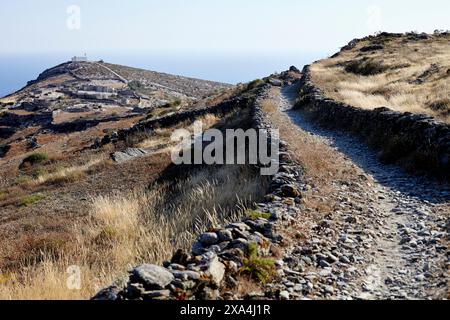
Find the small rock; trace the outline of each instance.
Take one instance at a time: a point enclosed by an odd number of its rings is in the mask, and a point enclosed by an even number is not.
[[[154,291],[144,292],[142,295],[144,299],[152,299],[161,298],[165,297],[166,298],[170,296],[170,291],[168,290],[157,290],[159,291]]]
[[[311,258],[307,256],[303,256],[302,255],[301,260],[303,260],[306,264],[311,265],[312,263],[313,262]]]
[[[280,294],[280,299],[283,300],[288,300],[290,299],[290,295],[288,291],[281,291]]]
[[[277,260],[276,262],[275,260],[275,265],[278,267],[283,267],[284,263],[284,261],[282,260]]]
[[[112,286],[101,290],[96,296],[92,298],[92,300],[103,301],[113,301],[118,300],[118,296],[120,291],[122,291],[116,286]]]
[[[226,229],[225,230],[221,230],[217,232],[217,234],[219,238],[220,241],[224,242],[228,241],[232,241],[233,240],[233,236],[231,231]]]
[[[225,271],[225,267],[223,263],[222,264],[216,256],[210,263],[208,268],[206,272],[210,275],[212,282],[219,287],[224,277]]]
[[[230,243],[230,247],[235,249],[239,249],[243,251],[243,252],[247,252],[248,248],[248,241],[244,239],[240,238],[235,240],[234,240]]]
[[[329,263],[325,260],[320,260],[319,262],[319,266],[323,268],[327,268],[331,267],[330,263]]]
[[[200,279],[200,275],[198,272],[192,271],[177,271],[176,270],[172,271],[172,275],[173,274],[175,278],[183,280],[198,280]]]
[[[277,79],[271,79],[270,78],[269,83],[274,86],[281,87],[283,84],[283,82]]]
[[[129,148],[121,152],[116,152],[111,155],[112,160],[118,163],[121,163],[126,162],[133,159],[134,158],[141,157],[147,154],[148,153],[144,150],[136,148]]]
[[[330,294],[334,294],[334,288],[332,286],[328,285],[324,285],[323,288],[325,292]]]
[[[202,243],[198,241],[197,242],[196,241],[192,247],[192,253],[196,256],[202,255],[205,251],[205,249]]]
[[[169,265],[169,269],[174,270],[182,271],[186,269],[186,267],[185,266],[174,263],[173,263]]]
[[[232,223],[226,226],[227,229],[237,229],[243,231],[249,231],[251,229],[247,224],[243,223]]]
[[[218,235],[215,233],[209,232],[211,233],[205,233],[201,235],[200,235],[198,240],[203,244],[208,246],[213,245],[218,243],[219,239]]]
[[[417,276],[416,277],[415,279],[417,279],[415,280],[421,282],[425,280],[425,276],[422,274]]]
[[[297,187],[295,187],[295,186],[288,184],[281,186],[281,191],[283,196],[288,197],[295,198],[300,196],[301,194]]]
[[[297,292],[301,292],[303,290],[303,286],[300,284],[296,284],[293,288],[294,291]]]
[[[349,264],[351,263],[348,257],[346,256],[341,256],[339,260],[341,260],[339,261],[345,264]]]

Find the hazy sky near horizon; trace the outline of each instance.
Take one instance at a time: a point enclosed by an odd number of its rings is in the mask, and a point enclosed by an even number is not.
[[[275,52],[312,52],[325,51],[331,53],[352,39],[379,31],[404,32],[413,30],[431,32],[436,29],[450,29],[450,2],[446,0],[345,0],[341,1],[329,0],[304,1],[300,0],[111,0],[2,0],[0,6],[0,28],[2,36],[0,53],[46,53],[65,52],[74,54],[111,51],[142,52],[231,52],[235,53],[256,51]]]

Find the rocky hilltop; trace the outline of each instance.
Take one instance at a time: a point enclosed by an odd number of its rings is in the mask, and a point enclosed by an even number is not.
[[[46,140],[52,134],[68,134],[84,131],[89,137],[89,132],[96,128],[104,131],[109,130],[115,131],[136,122],[144,116],[155,116],[179,111],[186,107],[190,108],[200,101],[232,86],[224,84],[182,77],[99,62],[68,62],[44,71],[36,80],[30,81],[26,87],[0,100],[0,157],[5,157],[12,148],[11,157],[15,148],[22,153],[37,149],[41,146],[40,140]],[[96,133],[91,136],[92,140],[98,137]]]

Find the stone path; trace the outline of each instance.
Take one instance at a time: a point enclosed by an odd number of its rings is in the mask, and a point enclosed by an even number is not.
[[[385,299],[419,299],[448,297],[448,255],[450,192],[449,188],[431,180],[406,174],[398,167],[380,163],[376,153],[355,138],[345,133],[326,130],[315,125],[307,120],[300,111],[291,109],[299,89],[294,86],[289,86],[280,89],[276,97],[280,108],[298,128],[329,147],[335,154],[345,158],[345,165],[354,167],[359,174],[349,177],[349,181],[333,186],[336,198],[340,199],[339,210],[330,213],[328,217],[314,228],[313,236],[302,245],[294,246],[285,257],[287,272],[294,271],[298,276],[290,276],[278,289],[290,294],[290,298]]]

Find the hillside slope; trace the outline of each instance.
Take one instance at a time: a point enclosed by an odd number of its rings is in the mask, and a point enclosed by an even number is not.
[[[382,33],[376,36],[371,36],[361,39],[354,40],[344,47],[341,52],[328,59],[321,60],[311,65],[311,80],[322,90],[327,97],[361,108],[372,109],[380,107],[387,107],[395,111],[419,113],[430,115],[444,122],[450,122],[450,33],[436,33],[432,35],[422,34],[398,34]]]
[[[99,62],[67,62],[45,71],[34,81],[30,81],[26,87],[0,100],[0,159],[24,154],[29,151],[38,151],[44,146],[51,151],[69,151],[71,147],[88,146],[106,133],[129,127],[145,116],[157,116],[193,107],[198,103],[204,105],[204,99],[232,87],[231,85],[176,76]],[[76,141],[76,135],[83,132],[78,141],[78,145],[69,144],[64,146],[58,144],[70,135],[72,143]],[[53,147],[50,142],[56,142]]]
[[[394,159],[416,157],[428,166],[437,160],[440,169],[449,167],[450,126],[429,116],[402,113],[385,109],[369,110],[332,100],[321,93],[341,82],[332,80],[338,72],[348,73],[343,66],[330,66],[329,72],[313,82],[309,66],[302,73],[296,68],[236,87],[98,62],[94,63],[67,63],[45,71],[25,88],[4,99],[0,116],[0,280],[0,299],[107,299],[111,300],[184,299],[443,299],[448,296],[448,256],[450,189],[447,180],[407,174],[400,166],[379,161],[380,153],[364,144],[362,132],[389,145]],[[281,168],[272,176],[261,176],[262,164],[208,165],[174,165],[170,151],[179,150],[171,135],[178,129],[185,129],[198,138],[196,120],[202,121],[203,130],[213,128],[223,133],[231,129],[265,129],[271,138],[280,137],[280,149],[273,154]],[[74,266],[82,272],[82,290],[71,290],[66,285],[68,269]],[[340,57],[350,65],[359,58],[343,57],[369,38],[352,43],[329,62]],[[414,36],[416,42],[447,36]],[[407,36],[385,35],[378,36],[402,39]],[[372,79],[370,75],[357,75],[363,79]],[[197,148],[194,143],[184,151]]]

